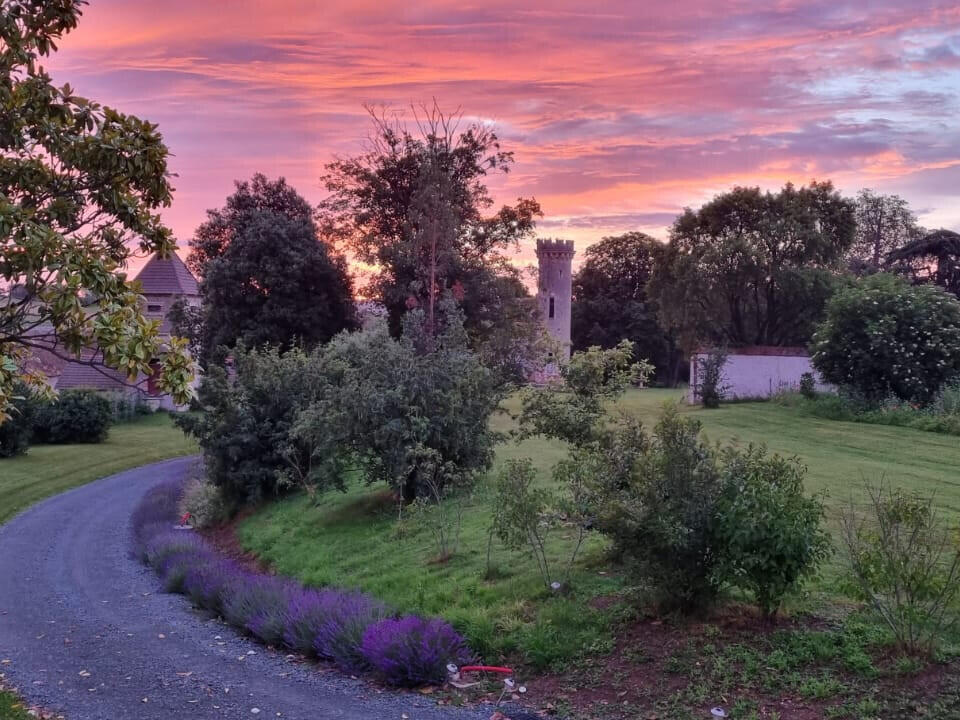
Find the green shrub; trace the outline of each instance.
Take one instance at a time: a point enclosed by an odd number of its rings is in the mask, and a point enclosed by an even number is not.
[[[817,396],[815,379],[813,374],[809,372],[801,373],[799,384],[799,391],[801,395],[809,399],[813,399]]]
[[[912,494],[882,484],[866,487],[870,500],[866,516],[861,516],[851,504],[842,517],[842,529],[850,572],[857,595],[870,604],[893,632],[901,649],[910,653],[931,653],[957,619],[955,604],[960,590],[960,544],[956,528],[947,529],[940,522],[933,507],[932,498]]]
[[[291,465],[306,462],[304,453],[291,442],[292,429],[300,411],[308,404],[323,382],[315,364],[307,354],[297,348],[281,354],[277,349],[249,350],[239,347],[233,352],[235,377],[231,379],[224,368],[212,365],[207,370],[198,388],[198,399],[203,409],[201,413],[177,415],[173,420],[183,429],[196,437],[204,453],[206,471],[210,480],[221,492],[225,501],[231,505],[243,505],[281,494],[290,488],[286,474]]]
[[[714,409],[718,408],[725,397],[729,389],[723,380],[723,369],[728,358],[727,352],[719,347],[709,351],[705,357],[697,357],[697,382],[695,388],[695,392],[705,408]]]
[[[21,383],[17,383],[13,390],[13,399],[7,410],[9,416],[6,421],[0,422],[0,458],[8,458],[27,452],[33,431],[37,410],[37,402],[32,389]]]
[[[854,286],[840,291],[828,302],[825,320],[817,329],[811,346],[813,364],[827,382],[847,388],[875,403],[881,402],[891,395],[902,401],[925,404],[932,400],[941,387],[960,373],[960,301],[940,288],[928,285],[912,286],[893,276],[879,274],[862,279]]]
[[[367,483],[385,482],[407,501],[444,494],[447,487],[469,488],[491,465],[498,436],[488,424],[507,390],[471,349],[465,329],[463,313],[448,296],[440,305],[442,321],[435,335],[428,332],[426,317],[422,310],[413,310],[404,317],[402,336],[395,340],[384,325],[354,333],[343,333],[317,353],[323,383],[312,404],[299,418],[294,438],[308,453],[308,463],[297,467],[299,477],[328,486],[339,483],[344,467],[360,468]]]
[[[752,446],[743,451],[729,448],[722,455],[724,495],[719,505],[716,532],[716,544],[723,559],[717,578],[752,592],[763,615],[768,618],[777,612],[786,593],[795,588],[802,578],[812,575],[831,552],[830,536],[823,528],[824,506],[820,498],[804,496],[803,485],[806,469],[798,460],[767,454],[764,448]]]
[[[667,406],[649,439],[634,434],[636,441],[649,446],[637,458],[631,473],[616,482],[599,484],[596,490],[597,528],[613,540],[615,552],[634,568],[642,579],[652,584],[659,594],[664,607],[689,612],[707,607],[714,602],[719,588],[715,572],[720,558],[715,541],[715,525],[723,490],[723,478],[712,448],[700,439],[700,424],[696,419],[682,417],[675,406]]]
[[[34,439],[39,442],[58,444],[69,443],[100,443],[106,439],[112,420],[111,406],[109,400],[102,394],[94,390],[84,389],[72,389],[61,391],[55,401],[40,406],[34,428]]]
[[[190,517],[190,523],[196,528],[205,528],[219,525],[227,521],[233,513],[231,508],[224,498],[221,490],[202,474],[198,474],[190,479],[185,485],[183,495],[180,502],[180,514],[189,513]]]

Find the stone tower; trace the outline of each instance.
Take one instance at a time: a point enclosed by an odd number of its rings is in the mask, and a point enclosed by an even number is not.
[[[572,263],[575,251],[573,240],[537,239],[537,254],[539,270],[538,289],[538,301],[541,315],[549,335],[560,344],[561,361],[569,359],[571,348]]]

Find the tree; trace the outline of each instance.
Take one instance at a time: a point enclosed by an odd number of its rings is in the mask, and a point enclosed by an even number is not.
[[[355,327],[352,288],[344,258],[319,240],[307,203],[281,180],[270,182],[258,174],[252,184],[238,183],[236,192],[222,210],[209,212],[210,219],[198,231],[191,260],[194,266],[203,268],[201,291],[203,302],[201,356],[206,364],[220,346],[233,347],[239,341],[250,347],[273,344],[285,350],[298,342],[308,346],[327,341],[343,329]],[[175,314],[180,324],[189,327],[194,318],[187,312]]]
[[[960,301],[934,285],[911,286],[902,279],[886,274],[878,274],[860,280],[855,286],[842,290],[828,302],[824,322],[818,327],[811,346],[813,364],[826,381],[849,389],[873,402],[879,402],[892,395],[903,401],[925,403],[931,400],[944,383],[960,374]]]
[[[170,204],[172,195],[167,164],[168,151],[155,125],[77,96],[68,85],[57,88],[39,63],[78,22],[83,0],[44,2],[8,0],[0,5],[0,256],[0,285],[19,289],[0,297],[0,423],[6,418],[15,383],[22,380],[34,388],[44,387],[43,376],[25,369],[30,352],[40,348],[66,359],[79,359],[85,348],[97,348],[104,364],[135,377],[140,373],[152,374],[151,363],[159,360],[158,387],[181,401],[188,399],[192,368],[181,340],[162,341],[159,322],[144,319],[140,296],[122,270],[134,254],[133,243],[143,255],[174,252],[175,242],[155,211]],[[84,307],[84,297],[91,293],[99,299],[93,308]]]
[[[298,347],[282,354],[275,348],[247,349],[240,345],[234,352],[234,377],[230,378],[225,368],[213,365],[205,373],[198,389],[198,399],[203,412],[177,415],[175,422],[186,432],[196,437],[204,453],[205,470],[211,482],[218,487],[229,505],[240,505],[274,497],[294,487],[290,480],[289,469],[307,462],[304,451],[291,442],[292,429],[300,411],[308,405],[323,385],[323,377],[312,357]]]
[[[805,345],[836,283],[835,270],[854,240],[854,203],[841,197],[829,182],[814,182],[799,189],[788,183],[779,193],[762,192],[757,188],[737,188],[714,199],[695,212],[688,209],[676,221],[660,261],[655,264],[649,288],[650,298],[658,304],[661,321],[666,329],[676,332],[679,344],[690,352],[703,342],[733,347],[748,345]]]
[[[947,230],[941,229],[925,235],[888,254],[887,263],[892,271],[907,276],[914,284],[929,283],[936,284],[956,296],[960,297],[960,234]]]
[[[309,449],[309,469],[323,485],[331,485],[345,466],[361,468],[367,482],[387,482],[405,501],[442,496],[447,489],[466,486],[491,465],[498,434],[491,430],[488,422],[504,397],[503,389],[468,345],[462,314],[455,306],[452,296],[442,298],[439,316],[444,321],[432,333],[424,309],[416,309],[405,315],[401,339],[393,339],[383,325],[355,333],[344,333],[318,351],[324,382],[315,402],[302,414],[294,434],[299,445]]]
[[[612,348],[625,338],[633,342],[639,356],[647,358],[654,364],[660,379],[672,384],[676,381],[681,358],[672,338],[660,327],[657,306],[647,298],[647,287],[657,255],[662,249],[662,243],[640,232],[631,232],[618,236],[606,237],[586,250],[585,259],[573,280],[572,341],[574,350],[583,350],[591,346]]]
[[[209,263],[223,255],[233,238],[265,213],[282,216],[294,222],[311,223],[314,215],[312,207],[304,198],[281,177],[273,182],[260,173],[256,173],[250,181],[235,182],[235,192],[228,197],[224,208],[207,210],[207,220],[199,226],[189,244],[191,251],[186,263],[197,277],[204,278]]]
[[[883,267],[888,254],[917,238],[923,231],[917,224],[915,215],[909,208],[907,201],[896,195],[884,195],[878,194],[869,189],[864,189],[857,195],[855,207],[856,235],[848,255],[850,266],[859,274],[866,274],[880,271]]]
[[[364,292],[387,307],[391,332],[398,337],[405,312],[413,307],[425,307],[429,324],[438,297],[448,290],[458,295],[466,317],[466,325],[475,346],[486,341],[513,311],[505,306],[524,299],[502,291],[501,278],[518,275],[506,259],[505,251],[532,234],[540,208],[534,199],[520,199],[515,206],[504,206],[491,217],[484,214],[493,204],[484,181],[489,172],[507,172],[514,159],[512,153],[502,150],[496,133],[488,126],[476,123],[460,131],[460,114],[446,115],[435,105],[416,112],[416,130],[410,130],[401,122],[371,113],[374,127],[370,151],[330,163],[322,180],[330,195],[320,206],[321,227],[325,236],[347,245],[359,260],[377,268]]]

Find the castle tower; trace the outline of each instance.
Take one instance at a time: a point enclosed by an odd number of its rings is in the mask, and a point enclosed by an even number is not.
[[[538,300],[540,312],[548,332],[561,346],[561,360],[569,360],[571,347],[572,264],[572,260],[575,254],[573,240],[537,239],[537,254],[539,270],[538,291]]]

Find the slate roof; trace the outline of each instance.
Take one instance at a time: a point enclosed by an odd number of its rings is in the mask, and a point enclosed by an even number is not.
[[[173,252],[168,258],[162,259],[156,254],[146,263],[134,279],[140,281],[143,294],[174,295],[199,295],[199,289],[198,282],[177,254]]]
[[[115,391],[128,392],[133,389],[128,386],[131,384],[123,373],[99,364],[96,368],[87,364],[93,357],[93,353],[86,351],[82,357],[82,361],[71,361],[66,364],[56,382],[56,389],[88,388],[103,391]]]

